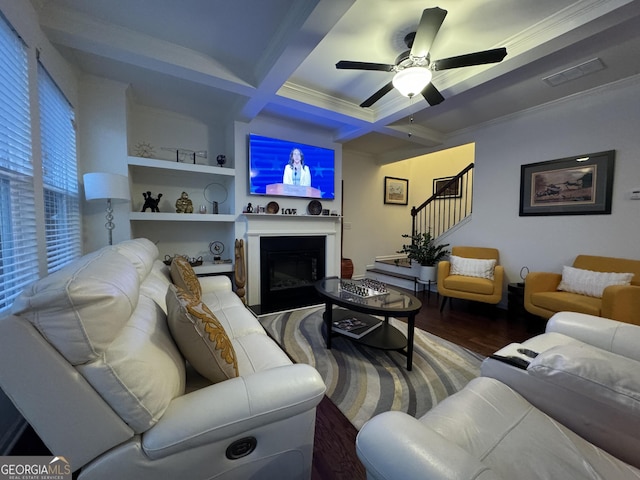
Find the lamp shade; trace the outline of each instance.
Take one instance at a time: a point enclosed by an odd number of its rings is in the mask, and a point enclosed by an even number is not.
[[[106,173],[88,173],[83,176],[84,180],[85,200],[106,199],[113,199],[130,200],[130,195],[128,181],[127,177],[118,174]]]
[[[432,77],[432,72],[426,67],[415,66],[413,67],[406,68],[396,73],[392,81],[393,85],[403,96],[412,97],[417,94],[421,93],[424,88],[428,85]]]

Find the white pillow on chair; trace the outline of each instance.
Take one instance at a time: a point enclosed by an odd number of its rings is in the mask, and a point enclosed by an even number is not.
[[[557,289],[565,291],[594,297],[601,298],[606,287],[613,285],[629,285],[634,275],[633,273],[598,272],[566,266],[563,266],[562,279]]]
[[[494,271],[496,263],[496,259],[475,259],[450,255],[450,275],[458,275],[485,278],[490,280],[494,280]]]

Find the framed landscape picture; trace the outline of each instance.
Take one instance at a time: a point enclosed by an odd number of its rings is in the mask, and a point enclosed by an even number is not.
[[[408,179],[405,179],[385,176],[384,181],[384,203],[387,204],[408,205]]]
[[[614,172],[615,150],[607,151],[530,164],[521,166],[520,216],[555,215],[610,214]]]

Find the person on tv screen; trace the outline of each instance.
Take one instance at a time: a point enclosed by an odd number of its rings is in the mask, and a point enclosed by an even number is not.
[[[309,168],[304,162],[304,155],[299,148],[294,148],[290,153],[289,161],[284,170],[283,179],[284,184],[294,185],[311,186],[311,176]]]

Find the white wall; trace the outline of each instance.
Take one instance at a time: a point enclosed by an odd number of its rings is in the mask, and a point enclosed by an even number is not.
[[[452,146],[475,142],[474,199],[472,220],[446,238],[453,245],[493,246],[499,249],[508,282],[520,281],[519,272],[524,265],[532,271],[561,271],[562,265],[572,263],[576,255],[582,253],[640,259],[640,201],[629,200],[631,190],[640,186],[640,136],[638,132],[640,105],[640,77],[632,80],[506,118],[451,139],[447,145]],[[616,151],[616,161],[611,215],[587,215],[519,217],[520,165],[612,149]],[[373,256],[389,254],[391,239],[404,233],[410,224],[410,214],[398,211],[399,219],[382,207],[382,194],[367,195],[359,183],[363,178],[367,188],[377,189],[386,172],[366,160],[348,156],[345,161],[344,175],[345,185],[354,185],[364,198],[353,211],[348,207],[346,221],[352,221],[353,229],[345,231],[345,254],[358,258],[355,269],[362,271],[362,262]],[[385,242],[369,242],[374,236],[387,238]],[[358,211],[366,212],[366,221],[359,222]]]
[[[508,281],[519,281],[519,270],[525,265],[532,271],[561,271],[562,265],[571,264],[578,253],[640,259],[640,201],[629,200],[631,189],[640,186],[640,138],[638,131],[640,104],[640,76],[636,79],[537,109],[478,130],[471,135],[476,142],[476,154],[474,211],[472,222],[451,236],[452,243],[494,246],[499,249]],[[612,204],[612,213],[608,215],[587,215],[519,217],[520,166],[526,164],[615,149],[616,157]]]
[[[154,148],[152,158],[176,161],[176,149],[186,149],[196,151],[207,151],[207,158],[197,158],[197,163],[216,165],[215,158],[223,140],[221,134],[216,135],[215,141],[210,138],[211,131],[205,124],[192,118],[172,112],[136,105],[130,100],[128,151],[129,155],[135,155],[135,147],[142,142],[150,144]],[[216,149],[212,150],[210,145],[216,145]]]
[[[381,166],[374,164],[371,158],[349,151],[345,151],[343,166],[344,192],[344,256],[354,262],[354,276],[364,276],[367,266],[372,266],[376,256],[395,255],[406,241],[400,235],[412,233],[411,208],[419,205],[433,194],[433,178],[454,176],[474,161],[474,145],[471,143],[457,147],[403,161]],[[409,179],[409,197],[407,206],[384,204],[384,176],[403,178]]]

